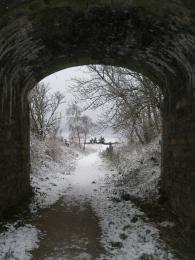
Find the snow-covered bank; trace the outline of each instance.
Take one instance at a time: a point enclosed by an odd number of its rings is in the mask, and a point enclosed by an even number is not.
[[[114,177],[118,195],[122,195],[127,192],[130,195],[138,198],[142,200],[153,201],[159,199],[159,192],[160,170],[160,146],[159,141],[157,138],[155,141],[147,145],[143,146],[139,145],[131,146],[118,146],[114,147],[113,154],[109,157],[111,160],[111,165],[117,170],[118,174]]]
[[[33,202],[31,205],[31,210],[35,211],[39,208],[47,207],[53,204],[66,192],[67,182],[65,176],[71,174],[75,167],[75,161],[78,154],[70,148],[63,145],[60,141],[54,140],[50,140],[42,141],[32,138],[31,141],[31,162],[32,168],[31,181],[31,185],[34,190],[34,194],[35,194]]]

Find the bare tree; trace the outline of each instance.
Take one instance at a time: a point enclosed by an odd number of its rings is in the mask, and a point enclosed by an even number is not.
[[[82,132],[84,136],[83,146],[83,150],[85,150],[86,140],[87,142],[87,137],[89,133],[95,126],[95,125],[92,121],[90,117],[85,115],[86,116],[82,116],[81,119],[81,124]]]
[[[80,122],[81,114],[81,110],[77,104],[73,103],[68,107],[68,108],[66,112],[67,117],[67,121],[69,129],[70,135],[70,139],[75,142],[75,141],[78,142],[80,149],[81,147],[81,134],[82,130]]]
[[[82,147],[82,139],[83,141],[83,149],[85,149],[86,139],[87,141],[87,136],[92,128],[93,128],[94,124],[90,118],[91,117],[85,116],[87,115],[82,115],[82,111],[80,107],[77,104],[73,103],[68,108],[66,113],[67,117],[68,127],[69,125],[70,139],[74,142],[75,142],[79,144],[80,150]]]
[[[158,86],[157,86],[146,77],[138,73],[133,72],[127,69],[109,66],[91,65],[88,68],[87,79],[75,79],[72,89],[77,99],[87,102],[85,109],[95,109],[101,106],[104,106],[105,112],[102,116],[101,124],[106,127],[109,126],[113,127],[117,132],[121,132],[131,139],[137,139],[142,143],[147,143],[160,132],[160,110],[162,99],[162,94]]]
[[[58,109],[61,104],[65,102],[64,99],[65,98],[63,94],[59,92],[55,92],[54,94],[50,94],[49,90],[50,90],[49,86],[42,83],[40,83],[35,86],[31,93],[30,113],[31,119],[31,131],[35,134],[40,138],[44,139],[47,135],[51,135],[56,136],[60,126],[61,116],[61,114],[57,112]]]

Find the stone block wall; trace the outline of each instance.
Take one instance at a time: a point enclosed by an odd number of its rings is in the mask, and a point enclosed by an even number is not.
[[[29,198],[30,190],[30,159],[29,154],[30,150],[29,143],[29,124],[28,103],[26,102],[23,112],[18,108],[22,107],[20,106],[15,107],[15,116],[9,121],[5,116],[5,111],[1,113],[0,120],[0,216],[7,214],[11,210],[17,210],[25,200]]]
[[[164,115],[163,122],[163,135],[162,158],[162,190],[171,206],[173,212],[178,216],[180,221],[184,224],[185,229],[194,236],[195,234],[195,97],[191,100],[183,96],[173,102],[174,108],[166,114]]]

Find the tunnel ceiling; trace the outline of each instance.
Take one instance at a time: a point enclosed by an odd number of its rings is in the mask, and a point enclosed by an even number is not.
[[[73,66],[99,63],[126,67],[144,74],[163,87],[168,87],[174,90],[182,89],[186,82],[192,82],[194,71],[193,64],[194,60],[195,32],[195,1],[146,0],[112,0],[54,0],[3,0],[0,5],[0,61],[2,65],[0,72],[2,84],[2,88],[11,87],[18,84],[24,87],[24,95],[38,81],[44,77],[59,70]],[[177,78],[177,84],[174,83]]]

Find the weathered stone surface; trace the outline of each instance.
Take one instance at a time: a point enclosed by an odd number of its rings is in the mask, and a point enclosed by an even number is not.
[[[73,66],[91,64],[106,64],[125,67],[143,73],[161,87],[165,96],[163,111],[163,144],[162,167],[162,191],[169,200],[173,209],[183,222],[187,223],[187,228],[195,230],[195,197],[194,193],[195,163],[194,157],[195,147],[195,84],[194,76],[195,60],[195,2],[191,0],[147,0],[45,0],[3,0],[0,4],[0,84],[0,204],[1,214],[7,207],[16,205],[26,194],[29,190],[29,135],[28,94],[35,84],[44,77],[59,70]]]

